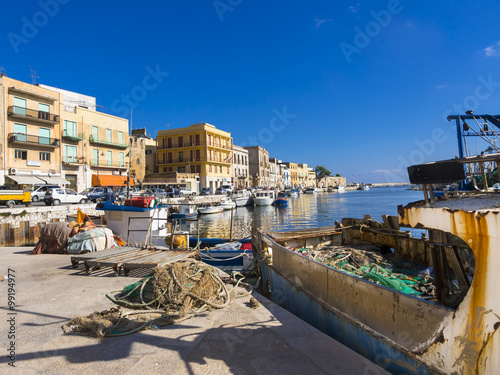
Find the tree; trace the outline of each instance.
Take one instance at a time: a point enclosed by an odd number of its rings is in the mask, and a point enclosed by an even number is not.
[[[330,171],[323,166],[316,166],[314,170],[317,176],[320,178],[331,175],[331,171]]]

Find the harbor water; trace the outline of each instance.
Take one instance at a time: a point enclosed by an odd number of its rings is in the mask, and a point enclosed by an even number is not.
[[[233,225],[232,238],[246,238],[251,236],[251,227],[258,227],[265,231],[274,231],[293,230],[334,225],[335,220],[340,220],[345,217],[362,219],[366,215],[371,215],[372,219],[382,221],[381,215],[390,215],[397,216],[397,206],[423,199],[423,192],[407,190],[403,187],[375,187],[367,191],[348,191],[340,193],[333,193],[321,192],[317,194],[301,194],[297,197],[290,197],[288,206],[283,208],[271,206],[249,207],[239,207],[233,210]],[[224,211],[223,213],[208,215],[201,215],[199,221],[200,237],[218,237],[229,238],[230,234],[231,211]],[[196,230],[197,222],[186,223],[192,233]]]

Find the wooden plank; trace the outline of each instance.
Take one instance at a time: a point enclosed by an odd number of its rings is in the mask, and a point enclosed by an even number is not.
[[[173,259],[183,259],[189,257],[197,252],[177,252],[163,251],[161,252],[157,252],[148,256],[141,257],[134,260],[128,261],[123,263],[123,266],[129,268],[136,266],[140,266],[144,265],[148,263],[153,263],[155,265],[161,262],[167,262]]]
[[[150,250],[142,250],[144,251],[124,253],[119,255],[100,259],[90,259],[86,261],[86,264],[90,266],[108,266],[121,265],[124,261],[129,259],[133,259],[137,257],[150,254]]]
[[[108,257],[112,255],[117,255],[122,253],[140,250],[140,248],[132,247],[116,247],[94,252],[84,254],[80,254],[72,255],[71,258],[72,261],[82,261],[90,259],[96,259]]]

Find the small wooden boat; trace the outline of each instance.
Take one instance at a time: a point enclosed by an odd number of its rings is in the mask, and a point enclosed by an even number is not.
[[[276,206],[285,207],[288,205],[288,199],[286,194],[284,191],[280,191],[282,192],[279,192],[277,197],[274,203]]]
[[[196,205],[192,203],[191,199],[186,199],[182,201],[181,202],[179,206],[179,211],[172,214],[172,219],[196,220],[198,216],[198,210]]]

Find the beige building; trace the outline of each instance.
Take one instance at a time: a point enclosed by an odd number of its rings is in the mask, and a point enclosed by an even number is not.
[[[265,149],[259,146],[252,146],[244,148],[248,150],[249,156],[249,168],[250,182],[251,186],[255,186],[270,187],[270,173],[269,152]]]
[[[0,80],[1,109],[0,122],[3,138],[1,146],[1,162],[0,183],[15,182],[30,184],[47,183],[65,184],[79,191],[91,186],[123,186],[126,182],[126,173],[128,166],[127,150],[129,146],[128,129],[128,120],[120,118],[96,111],[95,98],[88,96],[44,85],[33,85],[1,75]]]
[[[233,186],[236,188],[245,188],[249,186],[249,171],[248,150],[243,147],[233,145]]]
[[[270,179],[269,177],[270,185],[268,185],[272,188],[280,188],[283,184],[283,180],[281,174],[280,166],[281,160],[277,160],[276,158],[269,158],[270,170],[269,169],[270,175]]]
[[[157,164],[159,173],[165,172],[194,173],[198,174],[200,178],[200,188],[209,187],[214,191],[223,184],[231,183],[232,179],[233,147],[231,133],[220,130],[213,125],[206,123],[200,123],[186,127],[159,131],[157,138]]]
[[[306,186],[313,187],[317,187],[316,174],[312,167],[308,167],[306,183]]]
[[[303,187],[307,187],[308,177],[308,168],[307,164],[303,163],[302,163],[297,164],[298,184],[298,185]]]
[[[136,184],[141,184],[144,180],[145,176],[149,174],[153,174],[158,172],[156,164],[156,140],[147,135],[145,127],[138,129],[132,129],[131,134],[130,161],[130,175],[133,177]]]
[[[317,185],[317,187],[324,188],[337,186],[341,186],[345,187],[346,185],[346,179],[345,177],[337,176],[325,176],[318,180]]]

